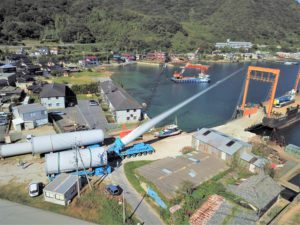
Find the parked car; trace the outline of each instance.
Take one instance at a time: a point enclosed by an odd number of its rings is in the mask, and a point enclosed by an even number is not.
[[[89,103],[90,106],[99,106],[99,103],[98,102],[94,100],[90,100]]]
[[[111,184],[107,186],[106,189],[109,194],[116,196],[121,194],[122,192],[122,188],[120,186]]]
[[[28,188],[28,192],[30,197],[35,197],[40,195],[41,194],[44,187],[44,184],[40,182],[36,183],[31,183]]]
[[[60,111],[52,111],[48,113],[51,115],[64,115],[67,113]]]

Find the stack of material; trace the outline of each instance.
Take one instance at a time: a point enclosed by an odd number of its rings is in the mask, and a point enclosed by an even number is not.
[[[189,224],[192,225],[203,225],[207,224],[207,223],[219,208],[221,205],[225,200],[222,196],[217,195],[213,195],[208,198],[208,199],[192,216],[189,221]]]

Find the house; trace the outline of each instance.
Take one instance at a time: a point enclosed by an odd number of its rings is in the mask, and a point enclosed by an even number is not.
[[[14,107],[13,107],[12,111],[15,119],[14,118],[13,123],[15,130],[19,131],[23,129],[23,128],[26,130],[33,129],[40,126],[48,124],[48,115],[47,111],[45,107],[39,104],[29,104],[25,105],[22,105]]]
[[[42,87],[42,91],[40,92],[40,96],[41,104],[45,106],[48,109],[52,109],[65,108],[66,104],[66,85],[54,83],[52,84],[48,84]]]
[[[238,185],[228,185],[227,190],[240,197],[248,202],[250,207],[256,211],[258,215],[262,216],[278,199],[283,188],[273,180],[270,176],[259,173],[261,174],[252,176]]]
[[[104,99],[108,104],[111,111],[117,123],[125,123],[136,122],[142,119],[142,106],[128,94],[125,90],[118,86],[114,84],[111,80],[106,80],[108,81],[101,82],[100,85],[102,95]]]
[[[225,48],[225,47],[237,49],[243,48],[246,49],[251,49],[253,45],[251,42],[234,41],[230,41],[230,39],[227,39],[227,42],[222,43],[220,42],[215,44],[215,47],[218,48]]]
[[[16,81],[16,67],[12,65],[8,64],[6,64],[1,66],[0,67],[0,85],[3,86],[10,86],[10,85],[14,86]]]
[[[44,199],[45,201],[65,206],[70,204],[70,203],[76,194],[80,191],[81,187],[81,182],[80,178],[76,175],[68,174],[61,174],[58,176],[44,188],[43,193]],[[79,190],[77,184],[79,178]]]
[[[158,52],[157,51],[153,52],[147,53],[146,58],[148,60],[155,60],[164,62],[165,61],[167,57],[166,53],[162,52]]]
[[[237,139],[225,134],[215,130],[206,128],[203,128],[192,135],[192,147],[200,151],[207,153],[212,154],[223,160],[227,161],[231,161],[235,155],[241,164],[251,172],[256,173],[263,171],[265,166],[269,162],[265,158],[258,156],[254,155],[251,151],[252,149],[252,145],[241,140]]]
[[[65,108],[66,106],[73,105],[77,103],[76,96],[72,90],[67,86],[63,84],[53,83],[51,84],[47,84],[43,86],[41,91],[39,95],[41,102],[41,104],[45,106],[48,109],[54,109]]]
[[[8,102],[21,101],[24,96],[25,95],[23,90],[21,88],[10,86],[3,86],[5,87],[0,87],[0,102]]]

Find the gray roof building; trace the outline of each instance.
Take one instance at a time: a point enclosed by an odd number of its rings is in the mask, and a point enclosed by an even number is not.
[[[65,97],[66,95],[66,85],[62,84],[54,83],[50,84],[48,84],[42,87],[42,90],[40,94],[40,98],[58,97]]]
[[[263,211],[271,205],[274,200],[276,200],[279,195],[283,189],[280,185],[275,182],[270,176],[262,174],[252,176],[245,181],[239,185],[228,185],[227,188],[229,191],[242,198],[258,209],[258,211]]]
[[[113,81],[109,80],[101,83],[100,86],[107,99],[116,111],[131,109],[141,109],[142,107],[139,103],[128,94],[125,90],[113,83]]]
[[[17,108],[19,113],[23,113],[22,114],[38,111],[42,111],[47,109],[46,108],[40,104],[36,104],[38,103],[34,104],[30,104],[17,106],[14,108]]]
[[[225,134],[212,129],[204,128],[202,128],[202,129],[194,134],[193,137],[198,140],[205,143],[210,145],[223,152],[224,152],[229,155],[233,155],[234,154],[240,150],[245,147],[251,149],[252,145],[241,140],[237,139],[234,138]]]

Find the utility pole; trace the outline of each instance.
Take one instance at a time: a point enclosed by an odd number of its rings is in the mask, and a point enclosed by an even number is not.
[[[125,208],[125,191],[123,188],[122,198],[123,196],[123,224],[127,223],[126,222]]]
[[[76,157],[75,161],[76,159],[76,166],[77,180],[77,190],[78,194],[77,192],[78,198],[80,198],[80,187],[79,180],[79,176],[78,171],[79,173],[78,168],[78,146],[76,142],[75,144]]]

